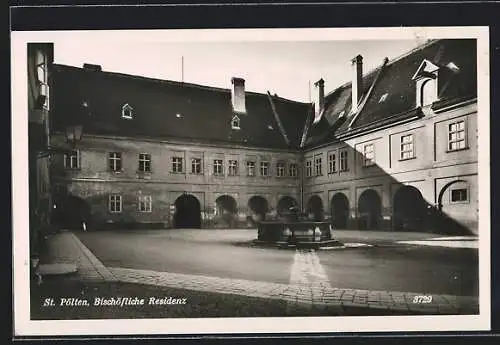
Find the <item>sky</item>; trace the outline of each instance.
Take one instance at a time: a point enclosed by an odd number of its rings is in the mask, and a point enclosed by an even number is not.
[[[308,102],[314,99],[314,83],[322,77],[325,81],[325,93],[331,92],[339,86],[351,80],[351,69],[350,60],[358,54],[363,55],[363,69],[365,73],[381,65],[384,58],[394,59],[423,43],[423,39],[415,39],[316,41],[267,41],[263,39],[251,41],[234,41],[166,42],[133,40],[129,41],[63,40],[54,43],[54,63],[82,67],[84,63],[101,64],[103,71],[117,72],[161,79],[181,81],[230,89],[232,77],[240,77],[245,79],[245,87],[247,91],[264,93],[268,91],[281,97],[298,101]]]

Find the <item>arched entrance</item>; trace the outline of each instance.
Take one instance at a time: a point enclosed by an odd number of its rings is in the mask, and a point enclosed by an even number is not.
[[[441,233],[457,235],[469,235],[475,232],[472,227],[469,228],[465,222],[477,222],[477,207],[471,207],[470,193],[469,188],[469,183],[464,180],[455,180],[449,182],[442,187],[438,195],[438,202],[436,211],[432,219],[435,230]],[[475,216],[472,212],[476,212]]]
[[[285,214],[290,211],[291,208],[298,207],[298,202],[292,197],[288,196],[284,196],[278,201],[277,206],[277,213],[279,216],[283,216]]]
[[[382,209],[381,200],[377,192],[372,189],[365,190],[360,196],[358,203],[358,214],[359,227],[362,229],[377,229],[380,227],[381,219],[381,211]]]
[[[260,221],[265,219],[265,215],[269,210],[268,200],[261,196],[254,196],[249,199],[248,206],[249,208],[252,212],[252,217],[253,221]]]
[[[395,230],[420,230],[424,227],[424,223],[426,218],[426,211],[427,213],[425,202],[419,190],[412,186],[401,186],[394,195],[393,204],[393,222]]]
[[[336,193],[331,200],[331,205],[332,223],[336,228],[341,229],[346,229],[347,227],[349,216],[349,201],[344,193]]]
[[[89,204],[82,198],[72,195],[64,195],[66,196],[56,197],[53,203],[52,223],[60,228],[76,230],[83,230],[84,223],[87,230],[91,222],[91,209]]]
[[[322,221],[324,218],[324,210],[323,203],[321,199],[318,195],[314,195],[310,197],[310,198],[307,205],[307,211],[308,217],[312,218],[315,221]]]
[[[200,203],[196,197],[190,194],[184,194],[177,198],[175,202],[174,226],[177,228],[200,228],[201,224],[201,210]]]
[[[220,225],[227,226],[234,226],[236,221],[237,215],[237,203],[235,199],[231,196],[227,195],[221,195],[216,200],[216,220]]]

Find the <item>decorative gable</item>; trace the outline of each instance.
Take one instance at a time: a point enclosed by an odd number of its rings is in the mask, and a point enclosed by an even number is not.
[[[416,107],[423,107],[431,105],[434,102],[438,100],[438,77],[439,67],[433,63],[426,59],[424,59],[415,73],[412,78],[416,84]]]
[[[133,119],[133,108],[127,103],[122,106],[122,118],[127,119]]]

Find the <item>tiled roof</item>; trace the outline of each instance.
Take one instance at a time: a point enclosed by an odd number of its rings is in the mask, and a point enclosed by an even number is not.
[[[306,144],[306,146],[318,145],[369,126],[375,126],[383,122],[397,121],[416,110],[416,85],[412,77],[425,58],[440,67],[439,74],[438,92],[439,102],[473,98],[477,96],[476,65],[476,39],[453,39],[432,41],[397,59],[364,75],[363,82],[363,96],[372,84],[381,67],[381,74],[364,106],[359,114],[352,114],[348,116],[351,109],[351,84],[349,83],[338,88],[325,97],[326,103],[323,119],[311,126]],[[344,116],[342,121],[338,121],[342,112]],[[453,71],[455,65],[459,67],[459,71]],[[353,116],[357,116],[349,128]]]
[[[231,129],[231,120],[234,116],[231,104],[231,90],[172,81],[167,81],[102,71],[93,71],[70,66],[54,65],[52,76],[54,86],[52,119],[53,129],[62,130],[66,123],[85,100],[89,104],[84,132],[94,134],[158,138],[174,138],[216,142],[224,142],[258,147],[289,148],[309,147],[333,141],[340,137],[412,116],[420,112],[416,106],[416,85],[412,77],[425,58],[439,67],[438,101],[434,105],[451,104],[454,100],[472,98],[477,96],[476,65],[476,39],[452,39],[433,41],[419,47],[401,57],[380,66],[364,75],[362,80],[362,107],[358,113],[351,113],[351,83],[344,84],[325,96],[325,109],[319,121],[313,123],[314,113],[310,104],[283,99],[275,95],[246,92],[246,114],[239,115],[241,129]],[[123,104],[128,104],[134,109],[134,119],[128,120],[120,118]],[[370,97],[364,98],[372,86]]]
[[[160,80],[102,71],[92,71],[81,68],[56,64],[52,73],[53,87],[53,105],[52,118],[53,130],[62,131],[77,109],[85,114],[84,133],[103,135],[110,135],[167,139],[186,138],[193,140],[228,143],[271,148],[297,148],[300,142],[301,132],[310,105],[281,98],[275,95],[270,97],[266,94],[246,92],[246,114],[238,114],[240,121],[240,129],[231,129],[231,121],[234,115],[231,103],[231,90],[178,82]],[[122,119],[122,107],[126,103],[133,108],[133,120]],[[285,134],[281,132],[277,119],[281,121]],[[87,111],[80,105],[86,101],[88,105]],[[271,100],[277,113],[272,112]],[[285,137],[290,141],[288,146]]]

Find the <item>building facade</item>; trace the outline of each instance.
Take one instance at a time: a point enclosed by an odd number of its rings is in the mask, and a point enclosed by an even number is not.
[[[49,115],[50,109],[49,98],[49,73],[53,60],[53,44],[47,43],[28,43],[27,48],[28,96],[29,156],[28,162],[29,168],[29,210],[30,232],[30,252],[35,256],[39,251],[40,238],[50,225],[51,199],[51,188],[49,172],[50,163],[49,146]]]
[[[478,220],[477,173],[477,117],[476,40],[439,40],[429,42],[392,61],[386,58],[374,71],[363,72],[363,57],[357,56],[351,61],[352,81],[326,94],[324,80],[316,82],[315,102],[311,104],[291,101],[274,95],[246,92],[244,79],[232,78],[230,90],[176,82],[163,81],[102,71],[100,66],[87,65],[82,68],[54,65],[52,140],[61,141],[66,119],[78,117],[84,126],[84,137],[73,153],[53,160],[52,170],[61,209],[59,222],[93,223],[97,228],[105,224],[153,224],[163,227],[231,227],[252,226],[260,219],[276,219],[293,205],[298,207],[315,219],[328,219],[338,228],[420,230],[454,233],[476,233]]]

